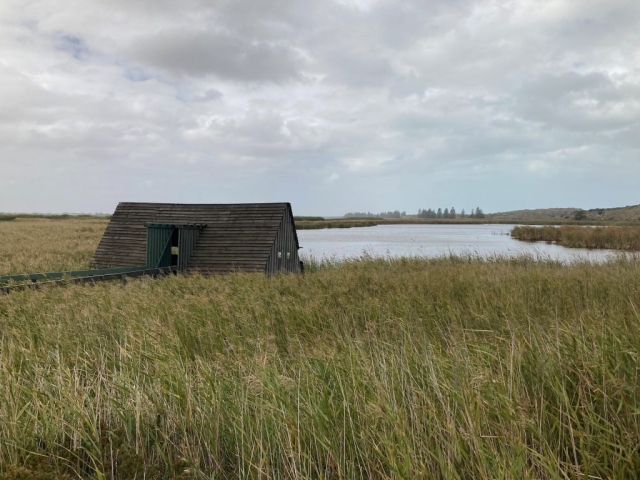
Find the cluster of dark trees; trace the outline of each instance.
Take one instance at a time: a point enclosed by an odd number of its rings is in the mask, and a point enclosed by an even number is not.
[[[444,211],[440,208],[436,210],[430,209],[419,209],[416,217],[420,218],[447,219],[464,218],[485,218],[485,214],[479,206],[471,210],[471,214],[466,214],[464,209],[459,213],[457,213],[455,207],[451,207],[451,209],[445,208]],[[351,218],[401,218],[407,216],[405,211],[394,210],[396,211],[381,212],[377,214],[369,212],[349,212],[344,215],[344,217]]]
[[[358,217],[389,218],[400,218],[406,216],[406,212],[404,211],[400,212],[398,209],[394,211],[383,212],[376,214],[369,212],[349,212],[344,215],[344,217],[351,217],[349,218]]]
[[[445,208],[444,211],[440,208],[437,209],[437,211],[430,208],[428,209],[420,209],[418,212],[418,218],[450,219],[461,218],[485,218],[485,214],[480,207],[471,210],[471,213],[467,215],[464,209],[458,214],[455,209],[455,207],[450,208],[452,209]]]

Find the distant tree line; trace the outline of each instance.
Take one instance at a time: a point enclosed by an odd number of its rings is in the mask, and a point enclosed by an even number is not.
[[[438,219],[473,218],[486,218],[483,210],[479,207],[472,209],[470,214],[467,214],[463,208],[459,214],[454,207],[449,208],[445,208],[444,211],[440,208],[436,210],[430,209],[418,209],[417,218]],[[377,213],[367,212],[349,212],[344,215],[345,218],[401,218],[407,216],[405,211],[394,210],[396,211],[390,211]]]
[[[463,208],[459,215],[456,211],[455,207],[451,207],[451,209],[445,208],[444,211],[440,208],[436,210],[430,209],[419,209],[417,216],[419,218],[442,219],[469,218],[485,218],[485,214],[480,207],[471,210],[471,213],[467,215]]]
[[[404,211],[394,210],[396,211],[381,212],[376,214],[369,212],[349,212],[344,215],[344,217],[351,217],[349,218],[357,217],[361,217],[384,218],[400,218],[406,216],[406,212]]]

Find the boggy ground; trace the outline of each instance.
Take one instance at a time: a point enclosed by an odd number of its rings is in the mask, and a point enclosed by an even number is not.
[[[311,263],[305,276],[228,275],[215,277],[185,276],[23,291],[0,297],[0,479],[37,478],[417,478],[637,478],[640,473],[640,380],[640,260],[626,257],[601,265],[536,262],[529,258],[480,260],[455,256],[437,259],[360,260],[342,263]],[[66,237],[83,252],[99,237],[98,226],[81,233],[74,222],[62,228],[40,230],[39,242],[2,246],[26,257],[16,270],[59,269],[60,257],[50,254],[64,244],[58,233],[74,228]],[[91,254],[81,253],[68,268],[83,268]]]

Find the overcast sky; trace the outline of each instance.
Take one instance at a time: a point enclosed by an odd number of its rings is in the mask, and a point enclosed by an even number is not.
[[[358,0],[310,1],[276,0],[0,0],[0,212],[111,212],[119,201],[143,201],[220,203],[290,201],[296,214],[340,215],[348,211],[404,210],[414,213],[420,208],[481,206],[486,212],[560,206],[589,208],[640,204],[640,0]]]

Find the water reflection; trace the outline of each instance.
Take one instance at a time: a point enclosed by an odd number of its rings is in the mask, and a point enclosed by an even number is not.
[[[603,261],[620,254],[619,252],[608,250],[571,249],[542,242],[528,243],[516,240],[510,237],[509,232],[515,225],[432,225],[382,225],[374,227],[344,229],[298,230],[302,258],[314,257],[319,258],[327,257],[348,258],[360,257],[364,253],[374,256],[418,256],[433,257],[451,254],[471,254],[485,257],[493,255],[513,256],[527,254],[542,258],[565,261],[580,260]]]

